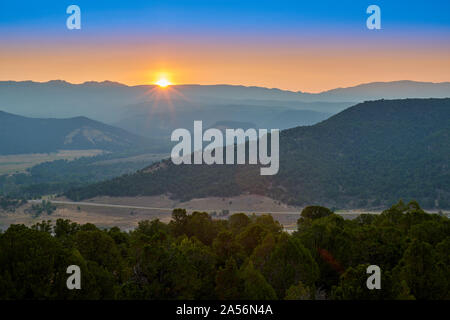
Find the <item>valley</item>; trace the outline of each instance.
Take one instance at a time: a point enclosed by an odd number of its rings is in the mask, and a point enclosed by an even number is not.
[[[86,104],[98,101],[103,94],[113,92],[118,102],[125,104],[115,119],[101,118],[107,122],[115,122],[117,127],[81,116],[63,119],[51,118],[33,118],[0,112],[0,124],[4,134],[0,139],[0,195],[21,199],[51,198],[57,209],[48,219],[66,218],[81,223],[91,222],[105,227],[118,226],[128,229],[135,227],[138,221],[157,218],[167,223],[174,208],[185,208],[188,212],[204,211],[219,219],[238,212],[249,214],[272,213],[286,229],[295,227],[299,212],[307,205],[316,204],[325,205],[348,219],[363,213],[378,213],[400,199],[417,200],[430,211],[447,210],[449,201],[448,178],[448,99],[419,99],[379,100],[357,104],[345,109],[348,101],[357,101],[369,97],[409,94],[445,96],[448,84],[427,84],[411,82],[376,83],[341,89],[316,95],[253,87],[231,86],[175,86],[165,89],[170,96],[176,91],[182,92],[184,99],[169,100],[155,87],[131,87],[110,83],[90,83],[76,85],[60,82],[38,83],[12,83],[0,83],[0,89],[9,88],[7,99],[13,105],[23,100],[17,88],[22,88],[43,101],[52,92],[56,97],[82,95]],[[258,165],[175,165],[168,160],[171,143],[168,136],[173,128],[192,125],[194,119],[204,119],[206,128],[216,128],[223,131],[229,128],[274,127],[287,128],[280,133],[280,173],[272,177],[260,177]],[[2,213],[0,224],[32,223],[37,221],[19,209],[14,213]],[[118,105],[112,104],[110,111],[118,110]]]
[[[43,220],[49,220],[54,222],[58,219],[68,219],[80,224],[91,223],[103,228],[119,227],[124,230],[133,230],[140,221],[158,219],[163,222],[168,223],[172,218],[172,211],[177,208],[184,208],[189,213],[196,211],[207,212],[215,219],[226,219],[234,213],[244,213],[248,215],[257,215],[270,214],[282,225],[285,231],[291,232],[296,230],[302,207],[288,206],[268,197],[247,194],[239,196],[222,198],[216,197],[201,198],[183,202],[171,199],[167,195],[155,196],[127,197],[98,197],[80,202],[75,202],[63,197],[49,199],[56,206],[56,210],[50,215],[43,215],[34,217],[25,211],[33,204],[39,204],[43,200],[30,200],[28,204],[21,207],[13,213],[0,210],[0,227],[5,228],[11,224],[24,224],[30,226]],[[354,209],[350,210],[339,210],[335,212],[346,219],[353,219],[361,214],[380,214],[382,210]],[[450,213],[444,210],[443,214],[447,215]]]

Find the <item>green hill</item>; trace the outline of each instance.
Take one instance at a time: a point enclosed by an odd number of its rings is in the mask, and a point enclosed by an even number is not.
[[[42,153],[54,152],[62,149],[66,150],[87,149],[98,149],[110,151],[118,151],[148,145],[150,142],[142,137],[132,134],[122,129],[111,126],[83,117],[79,117],[64,119],[50,119],[30,118],[16,115],[0,111],[0,155],[11,154]]]
[[[276,176],[259,176],[259,166],[203,165],[173,165],[170,160],[152,166],[136,173],[71,191],[66,195],[76,200],[102,195],[119,196],[154,195],[166,193],[175,198],[186,199],[211,196],[232,196],[248,192],[267,195],[287,203],[301,205],[318,204],[341,208],[376,207],[393,203],[400,198],[407,200],[416,199],[426,207],[448,208],[450,204],[450,99],[415,99],[370,101],[358,104],[314,126],[298,127],[283,131],[280,136],[280,170]]]

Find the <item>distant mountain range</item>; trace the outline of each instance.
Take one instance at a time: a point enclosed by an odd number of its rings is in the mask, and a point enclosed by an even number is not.
[[[280,136],[280,170],[276,176],[260,176],[259,165],[174,165],[168,160],[141,170],[135,174],[116,178],[112,180],[73,190],[67,193],[70,198],[77,200],[94,197],[100,195],[127,196],[168,194],[182,200],[212,196],[232,196],[246,193],[263,194],[290,204],[303,205],[318,204],[341,208],[381,207],[395,202],[401,198],[405,200],[416,199],[426,208],[450,208],[450,99],[405,99],[401,100],[380,100],[361,103],[349,108],[314,126],[298,127],[283,131]]]
[[[134,133],[150,138],[158,138],[170,142],[170,135],[173,130],[180,127],[187,128],[192,126],[194,120],[202,120],[205,126],[210,126],[219,121],[235,121],[252,122],[259,127],[283,129],[298,125],[310,125],[328,118],[333,110],[346,108],[348,103],[304,103],[295,99],[296,93],[276,89],[254,88],[221,85],[217,86],[182,85],[164,89],[151,85],[131,87],[111,82],[89,82],[81,84],[73,84],[63,81],[53,81],[42,83],[28,81],[22,82],[0,82],[0,110],[31,117],[60,118],[83,116],[120,127]],[[295,100],[288,100],[291,95]],[[280,98],[280,101],[270,99]]]
[[[353,87],[343,88],[338,88],[316,94],[306,94],[310,97],[305,101],[322,101],[345,102],[343,101],[360,102],[369,100],[386,99],[417,98],[450,98],[450,82],[433,83],[429,82],[422,82],[403,80],[405,81],[381,82],[374,82],[365,84],[361,84]]]
[[[58,150],[74,150],[99,149],[107,151],[121,151],[151,145],[152,141],[130,133],[122,129],[108,125],[83,117],[78,117],[66,119],[53,119],[31,118],[16,115],[0,111],[0,154],[13,154],[54,152]]]
[[[204,127],[214,127],[215,124],[226,122],[229,124],[238,125],[242,123],[252,123],[255,128],[269,128],[286,129],[301,125],[311,125],[324,120],[330,117],[331,113],[292,109],[281,106],[270,106],[264,107],[252,105],[237,104],[229,105],[213,104],[209,105],[184,101],[172,101],[169,108],[161,105],[148,102],[128,107],[128,111],[123,119],[114,124],[131,132],[147,137],[161,138],[164,141],[170,141],[170,136],[173,130],[180,128],[192,129],[194,120],[202,120]]]
[[[157,138],[167,140],[173,130],[180,127],[190,128],[194,120],[203,120],[205,126],[209,127],[220,121],[252,122],[259,128],[273,128],[284,129],[302,125],[313,125],[355,104],[366,100],[404,98],[439,98],[450,97],[450,83],[432,83],[408,81],[382,82],[370,83],[347,88],[341,88],[315,94],[257,87],[225,85],[176,85],[163,89],[153,85],[128,86],[110,81],[100,82],[86,82],[82,84],[73,84],[59,80],[42,83],[27,81],[18,82],[12,81],[0,81],[0,110],[24,116],[46,118],[63,118],[83,116],[120,127],[136,134],[151,138]]]

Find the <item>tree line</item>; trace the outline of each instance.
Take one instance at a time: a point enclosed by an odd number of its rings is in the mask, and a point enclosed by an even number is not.
[[[59,218],[55,223],[43,221],[32,226],[12,225],[0,235],[0,299],[245,299],[293,299],[450,299],[450,293],[450,221],[443,215],[425,213],[416,202],[404,203],[400,202],[378,215],[362,215],[352,220],[346,220],[325,207],[315,206],[306,207],[299,218],[297,231],[292,234],[284,232],[282,226],[269,215],[232,214],[226,219],[213,219],[205,212],[188,213],[183,209],[174,209],[171,221],[167,224],[157,220],[141,221],[134,230],[126,232],[116,227],[103,229],[91,224],[79,224]],[[81,290],[68,290],[66,286],[66,267],[77,264],[81,270]],[[368,265],[379,265],[382,273],[380,290],[369,290],[366,285]]]

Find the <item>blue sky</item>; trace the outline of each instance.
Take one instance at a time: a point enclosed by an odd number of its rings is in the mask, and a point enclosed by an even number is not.
[[[0,25],[2,29],[12,33],[28,28],[49,32],[57,32],[57,26],[63,25],[66,18],[65,10],[69,4],[77,4],[82,8],[83,22],[86,29],[106,32],[119,28],[135,32],[151,32],[156,29],[161,32],[176,32],[180,33],[193,32],[203,33],[212,32],[230,33],[242,31],[265,32],[281,31],[286,32],[301,32],[302,28],[306,28],[311,32],[318,32],[340,28],[359,28],[366,19],[365,9],[372,3],[381,6],[383,29],[390,28],[400,30],[432,29],[438,32],[450,32],[450,1],[347,1],[263,1],[238,1],[234,0],[220,1],[211,0],[183,1],[158,0],[142,1],[131,0],[123,1],[112,0],[36,1],[13,1],[3,0],[0,4]]]

